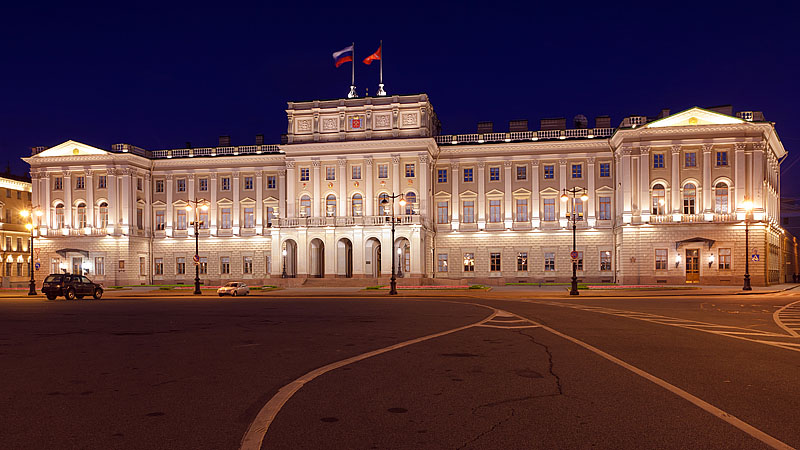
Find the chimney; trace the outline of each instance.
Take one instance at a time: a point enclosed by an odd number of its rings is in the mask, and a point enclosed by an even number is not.
[[[577,114],[573,119],[573,127],[576,129],[584,129],[588,128],[588,119],[582,114]]]
[[[669,109],[662,109],[660,115],[659,113],[659,118],[664,118],[669,116],[671,112],[671,110]]]
[[[523,120],[511,120],[509,123],[509,132],[525,132],[529,131],[528,128],[528,120],[527,119]]]
[[[259,146],[264,145],[264,135],[262,134],[257,134],[255,137],[255,145]]]
[[[548,118],[540,120],[540,130],[544,131],[549,130],[562,130],[566,129],[566,119],[562,117],[563,118]]]
[[[483,122],[478,122],[477,127],[477,133],[479,134],[483,134],[492,133],[493,131],[493,122],[489,121],[481,121]]]
[[[597,116],[595,119],[595,128],[611,128],[611,120],[610,116],[606,115],[602,116]]]
[[[192,143],[190,141],[186,141],[185,143],[185,147],[183,148],[190,149],[192,148]]]
[[[45,150],[47,148],[44,146],[36,146],[31,148],[32,153],[30,154],[34,155],[39,153]]]
[[[222,135],[220,136],[219,137],[219,147],[228,147],[231,145],[230,136],[228,135]]]

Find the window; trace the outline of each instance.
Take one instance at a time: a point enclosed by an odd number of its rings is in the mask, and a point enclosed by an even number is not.
[[[516,199],[516,211],[515,222],[526,222],[529,220],[528,215],[528,199]]]
[[[251,176],[247,176],[245,177],[244,178],[244,190],[253,190],[254,188],[254,178]]]
[[[695,185],[691,183],[687,183],[684,187],[683,199],[684,205],[684,214],[695,214],[696,189]]]
[[[335,173],[337,169],[333,166],[326,166],[326,180],[331,181],[336,179]]]
[[[208,217],[209,213],[207,209],[205,211],[201,209],[199,213],[199,228],[202,229],[208,229],[209,227],[209,221]]]
[[[438,254],[437,259],[437,271],[440,272],[448,272],[448,254]]]
[[[473,168],[464,168],[463,171],[463,181],[466,182],[472,182],[473,180]]]
[[[720,248],[719,251],[718,266],[720,270],[731,270],[731,248]]]
[[[601,163],[600,166],[600,177],[610,177],[610,163]]]
[[[7,252],[11,252],[12,250],[12,239],[10,236],[6,236],[5,243],[5,251]]]
[[[463,264],[464,268],[464,272],[474,272],[474,267],[475,263],[474,258],[474,254],[472,253],[464,253]]]
[[[664,154],[662,153],[654,153],[653,156],[653,168],[664,168]]]
[[[58,229],[64,228],[64,204],[60,204],[56,206],[55,210],[55,214],[56,218],[55,227]]]
[[[378,207],[379,215],[383,216],[388,215],[391,211],[391,203],[389,197],[387,193],[381,193],[378,197]],[[386,203],[383,201],[386,200]]]
[[[85,177],[81,176],[77,176],[79,177],[76,177],[76,189],[81,190],[85,189]]]
[[[547,198],[543,200],[544,211],[543,209],[543,221],[556,221],[555,212],[555,199],[551,198]]]
[[[378,167],[378,178],[384,179],[388,178],[388,164],[379,164]]]
[[[141,230],[142,228],[143,230],[143,222],[144,212],[143,208],[137,208],[136,213],[137,229]]]
[[[82,203],[77,206],[77,224],[78,228],[86,228],[87,224],[86,205]]]
[[[336,201],[336,196],[330,193],[326,198],[326,217],[335,217],[336,215],[337,202]]]
[[[231,214],[231,207],[225,207],[221,209],[221,229],[232,229]]]
[[[415,177],[415,164],[411,163],[412,164],[405,164],[405,177],[410,178]]]
[[[527,271],[528,269],[528,257],[527,252],[519,252],[517,256],[517,271]]]
[[[154,261],[154,275],[163,275],[163,258],[155,258]]]
[[[715,187],[715,211],[720,214],[724,214],[729,212],[728,201],[728,185],[720,181]]]
[[[230,258],[228,257],[221,257],[220,260],[220,274],[230,274]]]
[[[142,256],[140,257],[139,258],[139,276],[143,276],[147,275],[146,268],[146,258]]]
[[[23,275],[23,262],[17,262],[16,267],[16,277],[17,275],[19,277]]]
[[[12,274],[12,262],[6,262],[6,266],[5,273],[6,276],[11,276]]]
[[[582,164],[572,164],[572,178],[582,178]]]
[[[661,215],[665,214],[665,203],[666,205],[665,189],[663,185],[659,183],[654,185],[652,189],[652,214],[657,215]]]
[[[199,191],[208,191],[208,178],[200,178],[199,181]]]
[[[357,217],[361,216],[363,212],[363,198],[361,194],[357,193],[353,195],[351,205],[352,212],[351,213],[352,216]]]
[[[489,200],[489,222],[496,223],[501,222],[501,200]]]
[[[474,201],[463,201],[462,218],[462,223],[475,223],[474,208]]]
[[[601,251],[600,254],[600,271],[610,271],[611,269],[611,252],[609,251]]]
[[[544,271],[548,272],[555,271],[555,253],[553,252],[546,252],[544,255]]]
[[[155,224],[156,230],[164,230],[165,228],[165,211],[163,210],[159,210],[155,211]]]
[[[108,225],[108,205],[106,202],[102,202],[99,206],[99,222],[98,224],[100,228],[106,228]]]
[[[310,177],[310,169],[308,168],[301,168],[300,171],[300,181],[309,181]]]
[[[300,217],[310,217],[311,213],[311,198],[307,195],[303,195],[300,200]]]
[[[243,274],[252,274],[253,272],[253,258],[250,256],[244,256],[243,259]]]
[[[95,257],[94,261],[95,273],[97,275],[101,276],[105,274],[104,265],[104,257]]]
[[[415,192],[407,192],[404,197],[406,201],[405,212],[406,215],[414,215],[414,206],[417,202],[417,198]]]
[[[155,180],[155,192],[158,193],[163,193],[164,191],[164,180],[162,180],[158,179],[160,180]]]
[[[62,190],[63,188],[63,178],[61,177],[55,177],[54,179],[54,183],[53,190]]]
[[[186,190],[186,179],[176,179],[176,191],[179,192],[185,192]]]
[[[516,166],[516,178],[518,181],[522,181],[527,179],[527,166],[522,165],[524,166]]]
[[[266,222],[268,227],[271,227],[273,218],[277,218],[277,207],[267,207],[266,210]]]
[[[554,165],[544,165],[543,167],[544,175],[544,179],[554,179]]]
[[[445,202],[437,202],[437,224],[444,224],[449,223],[449,219],[448,202],[444,201]]]
[[[177,257],[176,260],[176,274],[181,275],[185,274],[186,272],[186,268],[185,257]]]
[[[716,166],[728,166],[728,152],[726,151],[717,151],[716,154]]]
[[[277,181],[276,180],[276,176],[267,176],[267,189],[276,189],[276,185]]]
[[[20,237],[16,238],[16,251],[20,252],[23,250],[22,243],[22,238],[18,238]]]
[[[221,180],[221,190],[224,191],[229,191],[231,188],[231,178],[229,177],[222,177]]]
[[[686,152],[684,155],[685,167],[689,168],[690,167],[696,167],[696,153],[694,152]]]
[[[574,263],[576,266],[576,271],[583,271],[583,253],[582,251],[578,251],[578,257],[575,261],[574,259]]]
[[[655,249],[655,270],[667,270],[667,249]]]
[[[599,203],[598,220],[611,220],[611,197],[599,197]]]
[[[177,213],[176,228],[178,230],[187,230],[187,212],[184,208],[180,208],[175,212]]]
[[[199,271],[200,275],[207,274],[208,270],[208,258],[206,257],[200,257],[199,260]]]
[[[354,180],[360,180],[361,178],[361,167],[362,166],[358,165],[356,166],[352,166],[351,169],[351,178]]]
[[[438,179],[438,183],[446,183],[447,181],[447,169],[438,169],[437,172],[438,176],[437,181]]]
[[[500,272],[501,270],[501,254],[499,253],[490,253],[490,271],[495,272]]]
[[[98,189],[106,189],[107,187],[107,176],[105,175],[100,175],[98,178]]]
[[[489,178],[490,181],[500,181],[500,167],[490,167],[489,170],[490,177]]]
[[[255,222],[254,207],[244,207],[244,228],[255,228]]]
[[[583,220],[584,216],[584,212],[583,207],[584,202],[583,201],[579,199],[575,199],[573,205],[574,210],[573,213],[577,221],[578,220]]]
[[[141,177],[137,177],[137,181],[136,185],[137,187],[137,191],[142,191],[143,189],[143,180]]]

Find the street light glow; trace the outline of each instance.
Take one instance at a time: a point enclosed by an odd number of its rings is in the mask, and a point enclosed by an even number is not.
[[[22,210],[21,212],[20,210],[20,215],[25,218],[26,218],[30,215],[30,211],[26,210]]]
[[[752,211],[753,207],[753,205],[752,201],[748,200],[747,200],[743,202],[742,206],[745,210],[749,212]]]

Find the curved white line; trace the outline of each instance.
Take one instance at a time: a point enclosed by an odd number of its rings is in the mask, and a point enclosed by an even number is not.
[[[784,325],[779,316],[781,312],[790,307],[799,303],[800,303],[800,299],[798,301],[788,304],[779,309],[774,312],[773,317],[775,323],[784,330],[791,335],[795,337],[800,337],[800,334]]]

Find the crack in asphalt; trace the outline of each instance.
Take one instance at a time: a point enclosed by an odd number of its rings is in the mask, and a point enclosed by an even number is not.
[[[456,449],[462,449],[477,441],[482,438],[482,437],[491,433],[498,427],[507,422],[516,414],[514,408],[510,408],[510,414],[504,419],[499,421],[493,425],[487,430],[477,435],[477,436],[461,445]],[[473,409],[473,414],[478,408]]]
[[[522,335],[527,337],[535,344],[542,347],[548,355],[548,368],[549,372],[556,382],[557,391],[557,395],[564,395],[560,377],[554,372],[553,367],[554,365],[553,360],[553,356],[548,346],[542,343],[537,342],[534,337],[528,334],[521,330],[517,330],[516,332]]]

